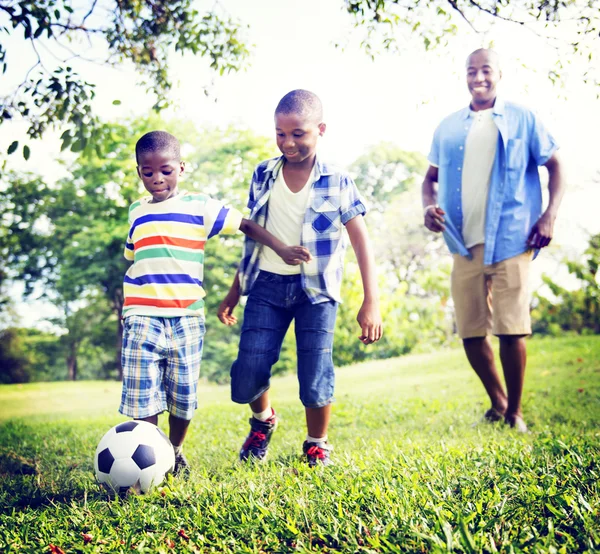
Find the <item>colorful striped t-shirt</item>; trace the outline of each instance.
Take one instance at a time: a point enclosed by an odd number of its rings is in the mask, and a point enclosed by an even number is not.
[[[125,247],[124,255],[127,260],[133,261],[124,278],[124,300],[123,317],[138,315],[165,317],[176,317],[189,315],[204,316],[203,308],[205,292],[203,287],[204,248],[206,240],[218,234],[233,234],[239,229],[243,217],[240,212],[202,194],[181,191],[178,195],[158,203],[151,203],[152,197],[144,198],[133,203],[129,209],[129,222],[130,228]]]

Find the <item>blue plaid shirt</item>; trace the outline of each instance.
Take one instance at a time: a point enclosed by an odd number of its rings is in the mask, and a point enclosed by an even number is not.
[[[343,227],[356,216],[366,214],[367,208],[352,179],[345,173],[327,164],[321,163],[317,157],[315,165],[314,181],[311,186],[308,203],[301,231],[301,245],[307,248],[313,257],[312,262],[301,264],[301,276],[303,289],[313,304],[333,300],[341,303],[341,287],[344,259],[347,242]],[[263,162],[256,167],[250,187],[248,205],[250,212],[250,219],[265,227],[268,214],[268,202],[273,185],[283,167],[284,157],[280,156]],[[246,236],[239,271],[241,294],[248,295],[259,272],[259,264],[260,244]]]
[[[497,150],[490,180],[486,213],[484,255],[484,264],[489,265],[520,254],[528,250],[527,239],[532,228],[542,214],[542,197],[538,166],[545,164],[558,147],[555,141],[532,111],[517,104],[497,99],[493,108],[493,119],[499,131]],[[451,252],[470,257],[462,237],[462,170],[466,139],[473,120],[473,112],[467,107],[446,117],[436,130],[428,158],[430,163],[438,168],[438,203],[445,212],[446,230],[443,235]]]

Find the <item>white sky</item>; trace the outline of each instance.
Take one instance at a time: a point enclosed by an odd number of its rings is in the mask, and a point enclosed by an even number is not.
[[[170,64],[171,74],[177,83],[172,96],[177,105],[165,115],[194,121],[198,126],[239,124],[267,136],[273,136],[273,111],[280,98],[291,89],[303,88],[315,91],[323,100],[327,130],[321,144],[321,153],[336,163],[348,165],[369,146],[382,141],[390,141],[407,150],[415,150],[427,154],[433,131],[442,117],[465,106],[469,99],[464,77],[464,60],[471,51],[492,41],[502,60],[503,78],[498,89],[503,96],[536,109],[560,143],[570,186],[557,222],[555,243],[573,252],[581,252],[587,233],[600,232],[600,219],[596,214],[600,196],[595,178],[600,180],[596,130],[600,127],[600,112],[594,91],[571,79],[566,89],[554,88],[545,76],[551,52],[530,33],[513,26],[497,24],[484,35],[477,35],[459,21],[460,36],[443,49],[424,54],[418,42],[406,45],[406,50],[401,56],[382,55],[372,62],[359,48],[360,34],[352,28],[352,19],[344,12],[341,0],[253,0],[221,0],[220,4],[231,14],[249,25],[247,36],[253,47],[249,67],[241,73],[215,78],[211,100],[204,96],[203,87],[213,78],[206,61],[198,58],[174,56]],[[108,120],[146,113],[153,102],[136,83],[136,76],[128,69],[114,70],[97,66],[74,65],[79,72],[97,84],[96,110]],[[49,138],[35,145],[29,163],[14,155],[9,158],[9,167],[55,174],[57,170],[53,160],[59,156],[58,142]],[[5,150],[23,128],[18,125],[2,128],[0,148]],[[10,71],[0,82],[0,94],[23,75]],[[28,50],[19,50],[19,68],[27,67]],[[35,310],[24,307],[21,311],[28,322],[36,320]],[[554,273],[555,265],[538,264],[536,273],[550,269]],[[334,48],[338,41],[347,44],[344,51]],[[111,105],[114,98],[123,101],[119,107]],[[9,56],[16,54],[8,41]]]

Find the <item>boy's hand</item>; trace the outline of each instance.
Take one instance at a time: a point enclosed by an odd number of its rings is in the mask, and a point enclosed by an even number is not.
[[[300,246],[284,246],[276,252],[283,260],[286,264],[291,265],[298,265],[304,262],[309,262],[312,260],[312,256],[307,248]]]
[[[239,302],[239,293],[236,291],[230,290],[223,301],[220,304],[218,308],[217,315],[219,319],[224,325],[231,326],[237,323],[237,317],[233,313],[236,306]]]
[[[365,344],[370,344],[377,341],[381,338],[383,332],[381,316],[380,313],[378,303],[364,301],[357,316],[357,320],[361,328],[362,333],[359,337],[359,340]]]

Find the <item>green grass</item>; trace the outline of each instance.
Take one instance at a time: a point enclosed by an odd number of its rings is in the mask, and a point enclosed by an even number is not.
[[[185,452],[194,467],[190,480],[172,479],[146,495],[112,499],[95,484],[92,458],[97,442],[107,429],[124,419],[115,412],[120,398],[120,384],[103,382],[55,383],[0,387],[0,552],[48,552],[52,543],[68,554],[79,552],[562,552],[594,552],[600,550],[600,337],[531,340],[523,409],[532,434],[521,436],[500,425],[471,426],[487,407],[482,389],[459,349],[340,368],[337,374],[337,395],[329,436],[335,447],[335,468],[308,470],[298,456],[305,432],[295,375],[273,380],[272,394],[282,422],[273,439],[268,463],[240,466],[235,457],[247,430],[248,408],[230,403],[228,387],[206,386],[200,390],[200,407],[188,435]],[[90,544],[84,544],[83,532],[92,536]]]

